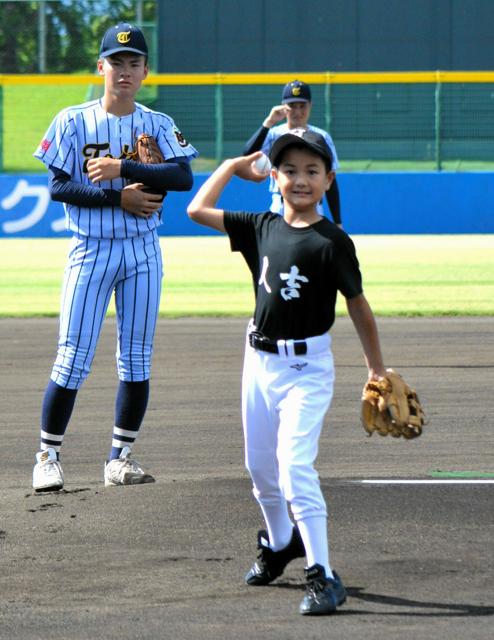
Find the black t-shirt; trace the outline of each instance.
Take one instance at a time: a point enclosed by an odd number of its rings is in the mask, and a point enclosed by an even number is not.
[[[347,234],[326,218],[308,227],[293,227],[286,223],[282,216],[272,213],[225,212],[224,223],[231,242],[232,251],[241,251],[252,274],[256,300],[254,319],[257,330],[271,339],[300,339],[326,333],[334,323],[336,298],[339,290],[347,299],[362,294],[362,281],[354,244]]]

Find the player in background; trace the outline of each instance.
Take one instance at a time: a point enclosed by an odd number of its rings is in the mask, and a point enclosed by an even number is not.
[[[333,155],[333,173],[338,167],[338,160],[334,143],[330,135],[322,129],[309,124],[312,105],[311,87],[298,79],[290,82],[283,88],[281,104],[273,106],[270,112],[263,122],[262,126],[254,133],[244,147],[244,155],[248,155],[260,150],[268,157],[275,141],[282,135],[299,131],[315,131],[324,137]],[[335,176],[325,195],[334,222],[342,228],[340,195],[337,181]],[[275,179],[271,176],[269,188],[272,196],[270,211],[277,213],[282,213],[283,201]],[[318,212],[322,215],[324,214],[322,198],[317,207]],[[279,123],[286,118],[286,123],[278,124]]]
[[[346,600],[346,590],[330,564],[327,533],[327,510],[314,463],[317,455],[319,435],[333,395],[334,366],[329,331],[334,322],[337,291],[342,293],[362,344],[370,380],[381,379],[385,373],[375,319],[362,290],[361,274],[353,243],[349,236],[317,211],[317,204],[334,179],[332,153],[324,138],[316,132],[307,131],[300,135],[286,134],[277,139],[271,150],[272,174],[284,199],[283,216],[273,213],[231,212],[216,208],[216,203],[233,175],[256,182],[263,178],[251,166],[261,153],[226,160],[201,187],[188,207],[188,214],[194,221],[229,234],[232,250],[242,253],[252,274],[256,300],[254,316],[248,326],[242,384],[242,413],[245,443],[245,461],[253,482],[253,491],[262,511],[267,529],[258,533],[258,559],[244,579],[250,585],[265,585],[277,578],[292,559],[306,555],[306,594],[299,608],[303,615],[331,614]]]
[[[198,154],[186,141],[170,117],[135,102],[135,97],[148,72],[148,48],[142,31],[126,22],[107,29],[102,39],[97,68],[104,81],[103,98],[65,109],[56,116],[34,155],[48,167],[51,198],[64,203],[67,228],[73,233],[62,291],[58,351],[43,401],[41,415],[41,443],[33,473],[33,486],[38,492],[63,488],[64,479],[59,454],[78,390],[89,373],[104,318],[113,292],[115,296],[117,322],[117,366],[119,383],[115,404],[115,418],[110,452],[104,467],[104,485],[140,484],[155,481],[130,455],[147,408],[152,350],[161,292],[162,259],[157,229],[161,222],[164,196],[168,190],[189,191],[194,179],[188,162]],[[165,163],[150,165],[138,163],[133,155],[135,138],[141,133],[153,134],[165,158]]]

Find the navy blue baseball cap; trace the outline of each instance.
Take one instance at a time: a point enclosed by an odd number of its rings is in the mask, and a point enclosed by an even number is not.
[[[102,40],[100,50],[100,58],[104,58],[120,52],[125,52],[136,53],[144,56],[148,56],[148,48],[143,33],[139,28],[124,22],[121,22],[116,25],[108,29],[105,33]]]
[[[278,166],[278,162],[281,152],[288,147],[294,145],[304,147],[321,157],[329,166],[330,170],[333,165],[333,155],[323,136],[311,130],[301,131],[300,134],[288,133],[281,136],[274,142],[269,154],[269,158],[273,166]]]
[[[299,80],[295,80],[285,85],[282,94],[282,104],[286,104],[294,102],[311,102],[311,91],[309,85]]]

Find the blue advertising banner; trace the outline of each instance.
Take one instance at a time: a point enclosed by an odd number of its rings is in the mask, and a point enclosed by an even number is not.
[[[441,172],[419,173],[339,173],[338,180],[341,195],[343,227],[351,234],[447,234],[494,233],[494,174],[488,172],[468,173]],[[66,236],[63,206],[50,200],[46,175],[15,175],[5,174],[0,176],[0,237],[49,237]],[[193,194],[207,178],[207,174],[196,174],[193,191],[184,193],[169,193],[166,199],[160,235],[180,236],[189,235],[210,235],[216,233],[189,220],[186,213],[187,205]],[[234,178],[221,197],[219,206],[229,210],[265,211],[269,206],[270,200],[266,182],[257,184]]]

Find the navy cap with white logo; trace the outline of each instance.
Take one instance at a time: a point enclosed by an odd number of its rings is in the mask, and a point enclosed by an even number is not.
[[[116,25],[108,29],[105,33],[102,40],[100,50],[100,58],[104,58],[122,52],[127,52],[136,53],[144,56],[148,56],[148,48],[143,33],[139,28],[124,22],[121,22]]]
[[[282,103],[285,104],[295,102],[311,102],[311,91],[309,85],[299,80],[295,80],[285,85],[282,94]]]
[[[286,148],[290,146],[300,146],[305,148],[320,156],[324,160],[329,163],[331,169],[333,165],[333,155],[323,136],[311,130],[302,131],[298,134],[288,133],[281,136],[274,142],[269,154],[269,158],[273,166],[278,166],[278,162],[281,152]]]

